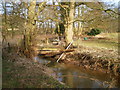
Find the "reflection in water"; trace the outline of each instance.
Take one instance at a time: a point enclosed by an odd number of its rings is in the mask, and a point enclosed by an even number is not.
[[[68,70],[64,68],[60,69],[57,69],[55,70],[57,74],[58,78],[57,79],[62,82],[63,82],[67,85],[73,88],[96,88],[103,87],[107,87],[109,85],[103,86],[102,85],[102,83],[103,81],[96,80],[88,78],[90,77],[88,73],[88,75],[82,72],[78,72],[74,70],[71,70],[69,67],[69,70]]]
[[[70,87],[73,88],[101,88],[101,87],[105,88],[109,86],[110,85],[106,83],[102,83],[106,81],[106,82],[110,82],[111,81],[110,76],[111,75],[100,73],[102,72],[97,72],[88,70],[75,66],[71,65],[67,65],[62,63],[51,62],[45,59],[36,58],[40,61],[40,63],[46,64],[44,63],[46,63],[48,67],[52,68],[54,70],[58,80],[64,83]],[[51,63],[48,63],[49,62]]]

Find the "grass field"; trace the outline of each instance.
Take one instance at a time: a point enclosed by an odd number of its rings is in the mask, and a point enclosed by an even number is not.
[[[118,41],[118,33],[107,33],[109,34],[104,33],[99,35],[100,37],[104,37],[106,39],[99,39],[95,37],[96,38],[85,40],[80,40],[82,39],[75,40],[74,44],[75,42],[75,46],[76,45],[88,47],[92,47],[95,48],[93,47],[97,48],[101,48],[113,50],[118,50],[118,47],[120,47],[120,45]]]

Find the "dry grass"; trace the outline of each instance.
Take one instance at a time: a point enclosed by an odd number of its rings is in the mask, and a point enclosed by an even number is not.
[[[54,79],[56,78],[50,75],[54,72],[53,71],[37,62],[33,62],[35,61],[29,59],[22,55],[21,57],[21,55],[16,53],[14,48],[12,52],[12,48],[11,50],[8,54],[7,49],[8,48],[4,49],[3,50],[3,57],[2,55],[3,59],[3,86],[1,87],[6,88],[60,88],[67,87],[56,80]]]

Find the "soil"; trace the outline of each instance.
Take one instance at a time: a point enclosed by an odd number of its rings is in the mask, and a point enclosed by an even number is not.
[[[66,86],[62,83],[57,81],[55,77],[57,76],[53,76],[52,73],[54,73],[53,71],[45,66],[44,66],[38,62],[35,62],[34,60],[27,58],[23,55],[20,54],[15,51],[15,47],[11,47],[11,49],[12,50],[8,51],[8,48],[3,48],[2,58],[3,60],[2,64],[3,68],[3,73],[1,74],[3,74],[2,78],[3,76],[3,80],[2,84],[3,83],[2,87],[5,88],[63,88],[68,87]]]

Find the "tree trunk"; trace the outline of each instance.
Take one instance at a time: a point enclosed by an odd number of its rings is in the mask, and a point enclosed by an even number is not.
[[[32,40],[33,42],[34,33],[35,27],[36,29],[35,20],[35,12],[36,0],[32,0],[31,2],[30,0],[30,5],[28,9],[28,19],[26,25],[26,29],[24,33],[23,46],[23,51],[25,55],[29,57],[31,54],[31,50],[32,52],[31,47],[33,43]]]
[[[66,40],[67,45],[68,44],[73,41],[73,22],[70,22],[74,20],[74,10],[75,2],[76,1],[72,0],[72,2],[70,2],[70,8],[69,13],[68,22],[66,26],[65,24],[65,28]]]

